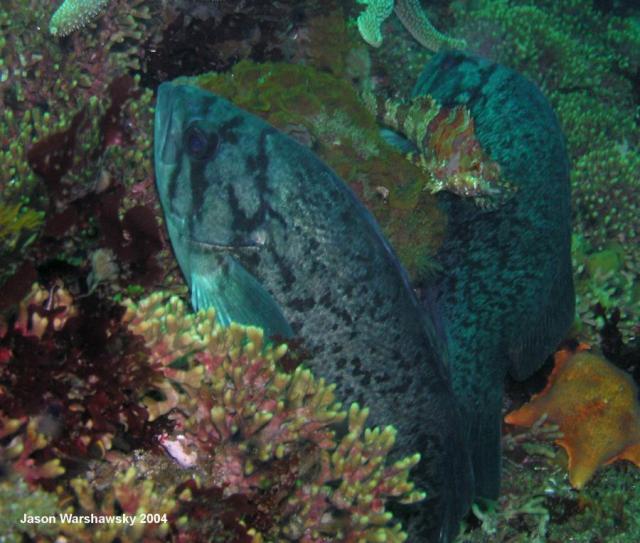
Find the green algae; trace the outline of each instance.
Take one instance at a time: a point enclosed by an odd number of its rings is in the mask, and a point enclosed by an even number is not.
[[[603,541],[621,543],[640,540],[640,495],[637,491],[640,480],[640,472],[625,461],[602,467],[581,491],[571,489],[567,475],[567,456],[562,449],[552,443],[558,436],[555,427],[542,424],[519,434],[505,434],[503,438],[504,457],[502,489],[499,501],[476,505],[472,514],[465,521],[455,543],[563,543],[570,541],[576,543],[598,543]]]
[[[57,517],[61,509],[56,495],[39,489],[31,489],[22,478],[13,476],[0,482],[0,543],[20,543],[26,540],[27,536],[33,538],[46,535],[52,537],[58,533],[57,524],[41,523],[28,524],[21,522],[25,515],[37,517],[47,517],[52,516]]]

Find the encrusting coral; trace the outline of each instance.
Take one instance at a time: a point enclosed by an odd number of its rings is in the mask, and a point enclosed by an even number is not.
[[[0,156],[0,254],[3,264],[0,274],[0,285],[19,274],[20,265],[46,266],[53,259],[77,264],[88,253],[100,248],[114,249],[106,231],[113,226],[98,218],[116,190],[122,192],[145,181],[152,186],[153,176],[149,151],[153,93],[141,88],[140,77],[125,75],[139,69],[143,48],[141,43],[154,32],[148,20],[153,10],[141,6],[142,0],[132,0],[131,10],[101,21],[95,32],[52,41],[46,33],[33,31],[40,23],[44,4],[35,0],[5,0],[0,7]],[[130,190],[127,196],[126,208],[149,203],[151,193],[144,198]],[[36,278],[32,276],[13,302],[17,302]],[[97,219],[98,231],[86,226]],[[137,278],[128,275],[128,281],[137,282]],[[126,274],[131,269],[125,266],[122,271]]]
[[[49,28],[51,33],[56,36],[66,36],[81,27],[87,24],[88,21],[94,18],[101,13],[109,2],[109,0],[64,0],[63,4],[56,10],[51,19]]]
[[[593,475],[599,466],[619,460],[628,460],[640,467],[640,404],[637,397],[638,391],[632,378],[602,357],[588,351],[586,346],[580,345],[576,354],[568,350],[560,350],[554,359],[556,364],[545,389],[528,403],[505,417],[507,423],[524,426],[530,426],[543,416],[547,416],[549,421],[556,424],[563,435],[555,441],[567,451],[569,461],[569,478],[573,488],[581,489]]]
[[[0,455],[18,489],[23,481],[38,492],[55,490],[61,512],[78,515],[136,514],[153,511],[160,519],[149,524],[100,526],[98,540],[92,523],[60,523],[59,533],[76,541],[147,540],[165,540],[171,532],[179,534],[181,542],[195,542],[212,537],[256,543],[286,538],[305,542],[350,541],[405,541],[406,535],[384,506],[390,499],[410,504],[425,498],[408,479],[411,468],[419,461],[419,454],[386,464],[396,436],[393,428],[364,429],[368,411],[354,404],[345,412],[335,398],[332,387],[300,366],[288,374],[279,364],[288,357],[287,346],[266,344],[260,329],[235,325],[224,328],[216,325],[214,310],[192,314],[179,298],[158,292],[137,303],[126,301],[124,314],[112,316],[100,367],[91,364],[80,344],[73,355],[58,357],[56,376],[41,399],[28,397],[24,371],[37,374],[36,360],[70,336],[82,320],[91,320],[84,306],[59,285],[47,290],[36,285],[21,306],[11,329],[5,324],[0,340]],[[56,539],[50,526],[28,526],[29,534],[50,542]],[[105,370],[118,383],[118,390],[104,394]],[[108,364],[105,357],[119,344],[125,358]],[[21,493],[12,514],[31,503]],[[25,356],[22,342],[28,341],[32,355]],[[344,433],[336,433],[341,421],[347,422]],[[79,369],[87,365],[87,376]],[[48,413],[56,404],[55,415]]]
[[[467,45],[464,40],[449,37],[436,30],[429,20],[421,5],[419,0],[357,0],[367,6],[357,19],[357,25],[361,35],[365,41],[374,47],[379,47],[382,43],[381,26],[390,15],[394,11],[406,29],[421,45],[433,51],[437,51],[443,47],[464,49]]]

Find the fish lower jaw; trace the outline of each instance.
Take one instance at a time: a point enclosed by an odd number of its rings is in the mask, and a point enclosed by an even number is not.
[[[193,246],[197,248],[209,251],[232,251],[249,249],[250,250],[258,250],[261,246],[254,242],[230,243],[226,243],[215,241],[204,241],[193,238],[189,238],[189,243]]]

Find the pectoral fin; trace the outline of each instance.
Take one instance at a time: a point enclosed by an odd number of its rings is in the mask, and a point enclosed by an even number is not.
[[[192,305],[195,311],[212,307],[216,310],[218,322],[223,326],[227,326],[232,322],[263,328],[266,337],[279,336],[283,338],[293,337],[293,332],[280,308],[267,290],[239,263],[233,257],[225,256],[219,265],[205,271],[200,270],[192,272],[190,280]]]
[[[414,143],[400,134],[392,130],[383,127],[379,132],[380,136],[384,139],[386,143],[393,147],[403,154],[418,153],[419,151]]]
[[[568,252],[559,263],[546,304],[539,304],[537,312],[529,315],[527,320],[523,321],[523,329],[512,339],[508,348],[509,360],[509,373],[515,380],[522,380],[528,378],[555,349],[564,337],[573,322],[575,309],[575,298],[571,263]]]

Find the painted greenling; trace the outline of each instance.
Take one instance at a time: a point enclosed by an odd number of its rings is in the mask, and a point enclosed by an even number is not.
[[[394,253],[373,218],[342,181],[310,151],[267,124],[212,93],[178,82],[159,86],[155,126],[155,164],[158,189],[172,245],[181,268],[191,288],[194,307],[213,305],[222,318],[266,327],[267,333],[302,337],[313,355],[310,364],[315,374],[337,384],[337,395],[345,402],[361,402],[370,407],[371,424],[396,426],[398,432],[396,456],[419,451],[423,457],[411,476],[418,487],[427,491],[427,500],[412,506],[397,505],[396,515],[400,517],[411,541],[451,541],[471,501],[473,485],[467,445],[460,434],[462,426],[447,370],[442,361],[437,321],[421,308]]]

